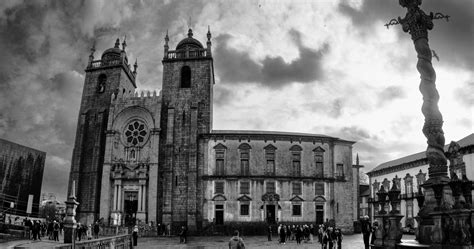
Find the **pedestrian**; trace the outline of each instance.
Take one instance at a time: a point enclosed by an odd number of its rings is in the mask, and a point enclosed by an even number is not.
[[[336,237],[334,232],[334,228],[330,226],[328,229],[328,249],[334,249],[334,245],[336,240]]]
[[[94,223],[93,230],[94,239],[98,239],[99,238],[100,226],[98,221],[97,221]]]
[[[167,235],[169,238],[171,235],[171,228],[170,224],[167,224],[167,229],[166,227]]]
[[[378,228],[378,223],[376,220],[373,224],[371,231],[371,240],[370,244],[374,245],[373,244],[375,243],[376,237],[376,232]]]
[[[280,235],[280,243],[285,244],[286,238],[286,226],[282,225],[281,224]]]
[[[234,231],[234,236],[230,239],[228,245],[229,249],[245,249],[245,245],[243,240],[240,236],[239,238],[239,231],[237,230]]]
[[[53,222],[53,240],[55,241],[59,241],[59,238],[58,238],[60,226],[58,222],[55,219]]]
[[[268,238],[268,241],[271,241],[272,239],[272,232],[271,225],[269,225],[267,230],[268,236],[267,234]]]
[[[343,237],[341,229],[337,228],[335,231],[335,235],[336,239],[337,249],[342,249],[342,243]]]
[[[186,243],[186,228],[183,226],[182,226],[179,234],[180,236],[180,243]]]
[[[79,223],[81,222],[77,223],[76,234],[76,240],[81,241],[82,235],[82,231],[83,229],[81,223]]]
[[[324,230],[323,228],[322,234],[321,244],[323,249],[327,249],[328,239],[329,239],[328,237],[328,233],[327,229],[324,228],[324,226],[323,226]]]
[[[362,231],[365,248],[365,249],[369,249],[369,238],[372,230],[371,225],[369,220],[369,216],[368,218],[367,214],[361,222],[361,229]]]
[[[91,240],[92,238],[92,225],[88,225],[87,228],[86,234],[87,240]]]
[[[137,246],[138,232],[138,227],[139,226],[135,225],[132,232],[133,244],[133,246]]]

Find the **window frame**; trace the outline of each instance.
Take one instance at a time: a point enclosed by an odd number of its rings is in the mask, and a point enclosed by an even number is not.
[[[302,216],[302,203],[292,203],[292,216],[298,216],[298,217]],[[299,207],[299,214],[295,214],[295,207]]]
[[[303,193],[302,187],[302,183],[300,182],[292,182],[292,195],[302,195]],[[296,187],[298,188],[295,188]]]
[[[215,182],[214,183],[214,194],[224,194],[225,192],[225,182],[221,181],[217,181]],[[222,192],[219,192],[218,189],[218,183],[219,185],[222,184]]]

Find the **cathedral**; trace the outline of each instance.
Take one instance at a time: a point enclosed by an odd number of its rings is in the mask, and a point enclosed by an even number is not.
[[[233,130],[212,130],[214,73],[211,34],[208,30],[206,46],[193,37],[193,31],[189,29],[187,36],[179,42],[174,50],[169,48],[169,38],[166,34],[164,47],[162,91],[158,92],[136,92],[137,62],[131,68],[126,51],[126,42],[117,40],[114,47],[105,50],[99,60],[94,58],[94,49],[89,57],[81,102],[69,181],[69,193],[74,188],[79,204],[76,219],[85,225],[102,218],[107,225],[130,225],[141,222],[170,225],[173,230],[185,225],[191,232],[202,231],[211,226],[224,226],[228,224],[272,224],[279,223],[320,224],[331,220],[345,232],[353,232],[353,221],[357,219],[358,166],[352,166],[352,146],[355,142],[324,135],[288,132]]]

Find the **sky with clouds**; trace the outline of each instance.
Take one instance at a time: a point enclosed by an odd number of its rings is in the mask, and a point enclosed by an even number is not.
[[[92,43],[96,44],[96,59],[106,49],[113,46],[116,38],[127,37],[128,58],[133,61],[138,58],[138,87],[143,90],[161,90],[164,37],[168,29],[171,49],[186,36],[188,27],[193,27],[194,37],[205,43],[208,24],[211,30],[216,82],[214,96],[214,129],[263,130],[290,131],[330,135],[357,142],[352,151],[358,153],[366,171],[386,161],[425,150],[426,140],[421,131],[423,120],[421,109],[422,97],[418,90],[419,75],[415,68],[416,56],[410,36],[394,25],[389,30],[383,25],[393,18],[406,15],[396,0],[330,0],[312,1],[308,0],[184,1],[126,0],[108,1],[101,0],[35,1],[4,0],[0,2],[0,49],[2,53],[0,64],[0,137],[47,152],[42,192],[55,192],[61,200],[65,197],[85,70]],[[474,131],[474,51],[474,2],[470,0],[424,0],[422,7],[426,12],[442,12],[451,16],[448,22],[436,19],[434,28],[429,34],[430,45],[440,58],[432,62],[437,74],[437,86],[441,96],[439,105],[444,117],[444,129],[447,142],[461,139]]]

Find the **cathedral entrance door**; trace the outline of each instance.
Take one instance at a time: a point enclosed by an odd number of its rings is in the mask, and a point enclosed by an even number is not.
[[[131,226],[135,225],[136,221],[136,215],[138,208],[138,193],[136,192],[125,192],[124,204],[125,218],[125,225],[127,226]]]
[[[267,211],[267,222],[271,224],[275,223],[275,205],[266,205]]]

